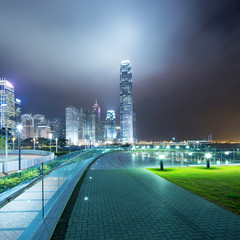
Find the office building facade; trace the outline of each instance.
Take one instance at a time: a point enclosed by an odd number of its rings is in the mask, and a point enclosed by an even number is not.
[[[123,143],[132,143],[133,141],[133,108],[132,87],[132,71],[131,64],[129,60],[125,60],[121,62],[120,71],[120,122],[121,132],[120,136],[122,144]]]
[[[15,99],[14,88],[12,84],[7,80],[4,78],[0,78],[0,115],[1,113],[0,120],[0,127],[3,128],[8,128],[12,129],[11,132],[14,133],[14,129],[16,128],[16,123],[15,118],[16,120],[15,107]]]

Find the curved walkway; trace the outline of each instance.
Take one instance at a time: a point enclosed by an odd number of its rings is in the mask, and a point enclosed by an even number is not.
[[[156,239],[240,239],[240,217],[233,214],[191,193],[142,168],[142,167],[159,166],[159,161],[154,158],[134,155],[126,153],[115,153],[104,156],[97,160],[88,172],[83,182],[70,216],[65,234],[65,239]],[[57,227],[52,239],[63,239]]]

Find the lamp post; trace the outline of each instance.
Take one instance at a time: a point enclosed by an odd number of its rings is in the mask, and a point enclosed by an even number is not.
[[[71,153],[71,148],[70,147],[71,143],[71,139],[70,137],[68,141],[69,143],[69,153]]]
[[[209,160],[212,156],[212,154],[210,153],[206,153],[205,156],[206,160],[207,158],[207,163],[206,167],[209,168],[210,168],[210,160]]]
[[[56,154],[58,152],[58,148],[57,144],[58,142],[58,138],[54,139],[56,140]]]
[[[36,138],[33,138],[34,148],[35,151]]]
[[[18,133],[18,141],[19,155],[19,170],[21,170],[21,136],[20,136],[22,128],[22,125],[18,125],[17,127],[19,135]]]
[[[192,161],[192,152],[189,152],[188,155],[191,156],[191,163]]]
[[[164,169],[163,164],[163,160],[165,157],[162,153],[160,156],[159,154],[160,162],[160,170],[163,171]]]
[[[8,174],[8,129],[6,126],[5,131],[5,172],[7,176]]]
[[[53,138],[52,133],[49,134],[50,144],[50,152],[52,152],[52,136]]]
[[[15,148],[15,137],[12,138],[13,146],[13,151]]]

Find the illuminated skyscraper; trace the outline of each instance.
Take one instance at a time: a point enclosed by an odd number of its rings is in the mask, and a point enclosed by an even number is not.
[[[106,136],[107,140],[112,140],[116,138],[116,120],[115,111],[113,110],[109,110],[107,111],[106,124]]]
[[[38,127],[42,126],[46,126],[47,125],[47,121],[44,115],[40,114],[37,114],[33,115],[33,125],[34,127],[33,134],[35,138],[40,137],[38,133],[39,133]]]
[[[15,112],[16,116],[15,114],[16,117],[15,118],[16,124],[20,124],[21,120],[21,108],[22,108],[21,104],[21,100],[17,98],[15,100]]]
[[[125,60],[121,62],[120,71],[120,117],[121,137],[121,142],[126,143],[132,143],[133,141],[133,109],[132,88],[132,74],[131,65],[129,60]]]
[[[23,139],[32,138],[34,135],[34,127],[32,114],[24,114],[22,115],[21,116],[21,123],[23,128],[21,132],[21,138]]]
[[[72,144],[77,145],[78,143],[78,139],[79,121],[79,113],[77,108],[72,106],[70,106],[66,108],[66,139]]]
[[[97,112],[98,122],[100,122],[100,117],[101,111],[100,107],[97,102],[97,99],[95,103],[93,106],[93,110],[95,110]]]
[[[81,144],[85,144],[86,140],[86,110],[85,112],[83,108],[80,108],[79,111],[79,127],[78,136],[80,143]]]
[[[0,126],[1,128],[5,128],[5,127],[13,129],[16,127],[15,116],[16,118],[15,111],[15,101],[14,88],[12,84],[7,80],[3,78],[0,78],[0,114],[1,112]]]

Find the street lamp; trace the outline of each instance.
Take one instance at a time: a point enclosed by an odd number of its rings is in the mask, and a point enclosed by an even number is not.
[[[19,170],[21,170],[21,136],[20,136],[22,128],[23,128],[21,124],[17,126],[18,132],[19,133],[18,136],[18,141],[19,155]]]
[[[163,171],[164,169],[163,164],[163,160],[165,157],[162,153],[160,156],[159,154],[160,162],[160,170]]]
[[[36,138],[33,138],[34,148],[35,151]]]
[[[52,152],[52,136],[53,138],[52,133],[49,134],[50,144],[50,152]]]
[[[212,156],[212,154],[211,153],[207,153],[206,152],[205,157],[207,160],[207,166],[205,167],[210,168],[210,160],[209,160]]]
[[[57,144],[58,142],[58,138],[54,139],[56,140],[56,154],[58,152],[58,148]]]

